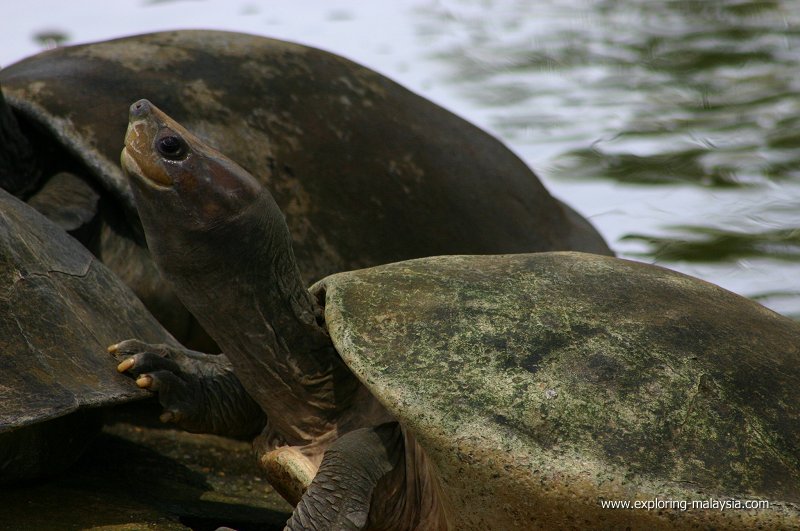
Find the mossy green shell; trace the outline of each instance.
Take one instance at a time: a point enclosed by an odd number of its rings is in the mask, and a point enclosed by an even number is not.
[[[753,302],[708,283],[655,266],[581,253],[545,253],[525,255],[433,257],[333,275],[312,289],[325,291],[325,319],[336,347],[356,375],[418,439],[436,465],[450,501],[457,529],[555,528],[729,526],[765,525],[774,529],[798,525],[800,493],[800,325]],[[655,500],[766,499],[773,507],[765,511],[663,510],[602,510],[600,500]]]

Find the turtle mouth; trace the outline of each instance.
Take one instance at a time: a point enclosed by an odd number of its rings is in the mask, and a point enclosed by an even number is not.
[[[142,117],[132,115],[127,130],[123,149],[121,155],[121,163],[123,170],[131,176],[135,176],[137,180],[147,185],[162,188],[171,187],[173,183],[171,177],[159,163],[153,151],[153,137],[157,128],[157,124],[153,122],[152,115],[148,114]],[[148,103],[146,110],[150,108]]]
[[[134,175],[140,178],[144,178],[143,172],[133,156],[129,153],[126,146],[121,152],[120,159],[120,163],[125,173],[129,175]]]
[[[129,121],[124,142],[124,148],[121,154],[121,163],[123,170],[131,176],[136,176],[137,180],[147,185],[162,188],[170,188],[174,184],[170,172],[160,164],[160,159],[154,151],[154,139],[159,131],[160,125],[157,115],[160,111],[147,100],[143,99],[134,103],[129,110]]]
[[[121,151],[121,165],[125,173],[130,177],[134,177],[140,182],[152,187],[164,189],[165,188],[170,188],[172,184],[171,180],[161,179],[157,177],[162,175],[162,172],[147,172],[143,170],[135,155],[130,152],[130,148],[127,146]]]

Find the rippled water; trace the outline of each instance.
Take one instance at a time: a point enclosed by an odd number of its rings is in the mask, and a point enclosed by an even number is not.
[[[481,108],[481,120],[513,145],[546,177],[551,188],[587,213],[622,255],[660,263],[717,282],[790,314],[800,314],[800,286],[795,264],[800,258],[800,233],[797,212],[800,201],[800,98],[800,2],[686,1],[611,0],[530,2],[500,1],[438,3],[421,12],[421,34],[447,69],[443,73],[461,97]]]
[[[621,256],[662,264],[714,282],[760,301],[786,314],[800,317],[800,275],[795,274],[800,258],[800,60],[800,2],[724,0],[462,0],[365,3],[354,0],[298,0],[292,3],[209,1],[116,1],[113,12],[104,1],[89,0],[78,3],[31,1],[4,8],[14,22],[4,34],[0,61],[3,65],[35,51],[43,43],[76,42],[175,27],[209,27],[250,32],[302,42],[334,51],[375,68],[486,128],[502,138],[537,171],[551,190],[592,220]]]

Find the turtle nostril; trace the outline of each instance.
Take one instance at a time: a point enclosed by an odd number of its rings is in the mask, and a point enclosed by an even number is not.
[[[141,99],[133,104],[130,108],[130,117],[134,118],[142,117],[149,113],[150,105],[149,101],[145,99]]]

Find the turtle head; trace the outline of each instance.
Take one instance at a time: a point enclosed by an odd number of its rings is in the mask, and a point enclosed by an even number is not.
[[[136,101],[130,108],[129,123],[121,156],[121,164],[129,178],[141,216],[147,219],[150,209],[187,229],[204,230],[222,224],[237,217],[266,192],[258,181],[246,171],[221,153],[210,147],[147,100]]]
[[[131,105],[129,123],[120,162],[128,177],[151,254],[161,270],[174,282],[177,277],[195,274],[200,270],[222,270],[233,267],[225,261],[258,250],[271,253],[281,253],[290,243],[284,216],[268,191],[247,171],[191,133],[147,100],[141,100]],[[251,244],[255,241],[273,241],[271,235],[277,232],[283,236],[270,249]]]

